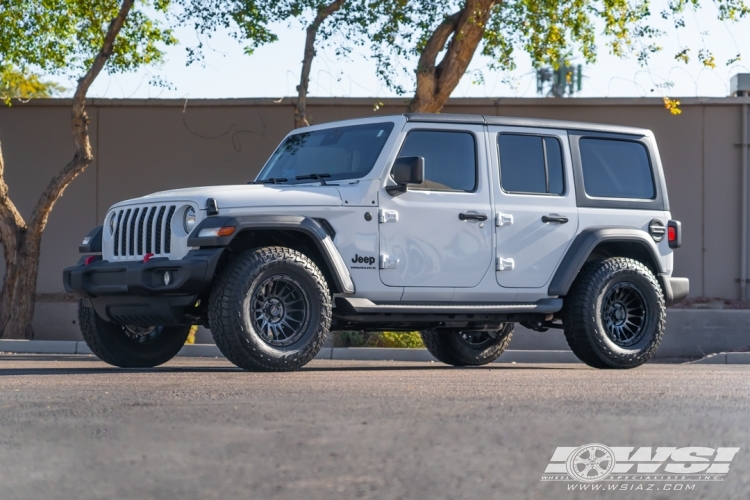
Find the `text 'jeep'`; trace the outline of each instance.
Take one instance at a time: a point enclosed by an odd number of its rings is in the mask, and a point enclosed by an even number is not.
[[[192,324],[208,326],[220,350],[235,365],[250,370],[277,371],[298,369],[316,357],[329,330],[420,331],[428,350],[439,360],[452,365],[482,365],[496,360],[508,346],[515,322],[539,331],[561,327],[573,352],[585,363],[598,368],[633,368],[646,362],[657,349],[665,329],[666,307],[688,296],[688,279],[673,277],[673,249],[681,245],[681,224],[670,217],[666,185],[654,136],[649,130],[618,126],[489,116],[411,114],[336,122],[291,131],[253,182],[247,185],[213,186],[161,192],[113,205],[103,223],[82,240],[80,263],[63,271],[66,290],[80,294],[79,318],[83,336],[93,352],[107,363],[123,367],[150,367],[169,361],[183,346]]]

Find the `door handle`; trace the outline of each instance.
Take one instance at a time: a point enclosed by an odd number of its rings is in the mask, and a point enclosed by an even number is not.
[[[568,222],[569,218],[566,216],[562,216],[555,214],[549,214],[551,215],[546,215],[541,218],[542,222],[545,223],[549,223],[551,222],[563,224]]]
[[[485,214],[471,213],[460,213],[458,217],[461,221],[469,220],[486,221],[489,217]]]

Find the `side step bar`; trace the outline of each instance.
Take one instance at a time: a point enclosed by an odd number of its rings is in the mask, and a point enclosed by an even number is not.
[[[547,314],[561,311],[563,304],[563,300],[559,298],[544,299],[534,303],[490,304],[465,304],[445,303],[441,304],[391,303],[385,303],[377,304],[367,299],[338,296],[336,300],[336,313],[341,314],[429,314],[433,315],[474,314],[500,314],[533,313]]]

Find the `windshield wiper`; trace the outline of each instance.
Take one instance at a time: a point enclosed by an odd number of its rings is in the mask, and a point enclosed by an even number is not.
[[[310,174],[301,176],[298,176],[294,179],[299,180],[303,180],[310,179],[321,182],[322,185],[327,185],[327,184],[323,178],[327,178],[331,177],[331,174],[325,173],[321,174],[313,173],[314,174]]]
[[[268,179],[252,181],[251,183],[254,184],[276,184],[288,182],[288,178],[270,178]]]

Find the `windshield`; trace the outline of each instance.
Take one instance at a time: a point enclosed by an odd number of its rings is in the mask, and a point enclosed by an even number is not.
[[[360,125],[346,126],[302,133],[289,136],[275,152],[255,181],[270,181],[274,180],[285,183],[314,182],[316,177],[328,182],[360,178],[371,171],[394,126],[393,122],[385,122]],[[304,176],[307,179],[296,179]]]

